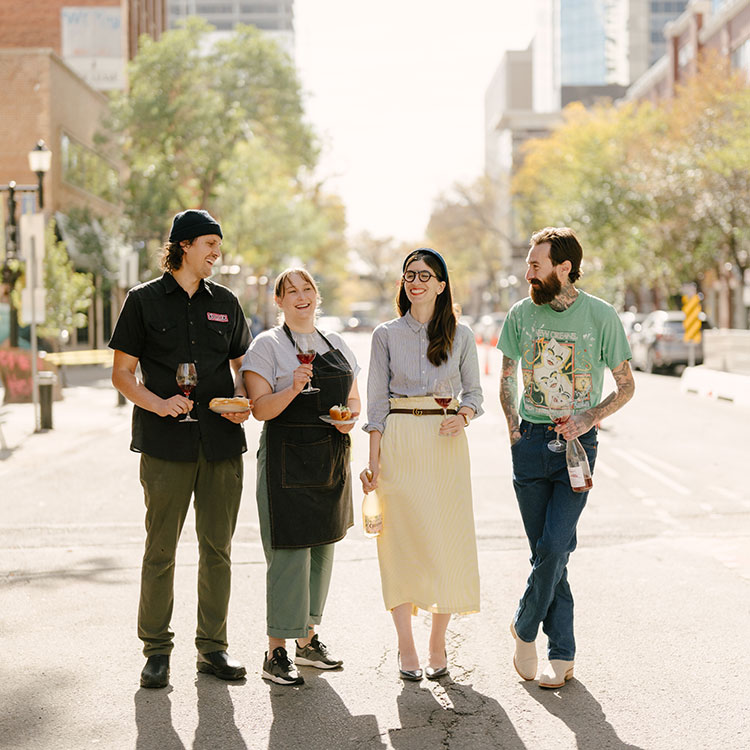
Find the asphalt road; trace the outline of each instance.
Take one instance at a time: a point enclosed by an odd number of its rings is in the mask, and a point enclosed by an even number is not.
[[[321,638],[346,663],[343,671],[323,673],[305,667],[306,686],[298,690],[267,684],[259,678],[264,645],[264,565],[254,504],[254,450],[246,455],[246,488],[234,550],[234,579],[230,623],[231,652],[246,662],[249,678],[238,685],[195,674],[194,651],[196,548],[190,518],[178,554],[171,688],[161,692],[138,689],[138,676],[143,660],[134,630],[144,518],[136,455],[128,452],[130,408],[117,408],[114,393],[89,370],[55,407],[55,430],[30,436],[30,406],[14,406],[5,431],[11,450],[0,453],[0,635],[0,747],[16,749],[145,748],[399,749],[450,748],[698,750],[747,748],[750,723],[748,635],[750,626],[750,489],[747,480],[750,409],[680,393],[678,378],[637,373],[637,398],[603,425],[593,491],[579,527],[579,546],[570,563],[570,581],[576,596],[577,676],[560,691],[543,691],[515,676],[508,625],[528,572],[528,551],[513,496],[507,435],[496,397],[500,355],[481,350],[487,413],[469,427],[482,589],[482,613],[453,619],[449,632],[450,677],[437,683],[404,684],[397,678],[395,637],[389,615],[383,610],[374,544],[356,526],[340,545]],[[355,431],[354,469],[365,464],[367,436]],[[425,651],[430,620],[421,615],[414,626]],[[351,343],[366,366],[368,338],[358,334]],[[259,425],[249,424],[248,445],[256,445]]]

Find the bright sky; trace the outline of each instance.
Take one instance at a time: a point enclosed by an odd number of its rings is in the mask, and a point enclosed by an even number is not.
[[[332,185],[345,201],[351,231],[368,230],[375,236],[417,241],[422,238],[435,197],[456,181],[471,181],[482,174],[484,147],[484,93],[506,49],[524,49],[532,36],[534,1],[492,0],[295,0],[296,61],[306,93],[307,115],[325,144],[320,174],[333,177]]]

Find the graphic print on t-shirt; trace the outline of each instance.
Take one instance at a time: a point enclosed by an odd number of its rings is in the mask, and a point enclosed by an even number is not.
[[[587,352],[576,332],[561,332],[538,330],[532,341],[532,349],[524,351],[522,363],[524,390],[523,398],[529,411],[539,414],[548,414],[550,409],[554,409],[566,404],[572,404],[576,411],[590,407],[592,383],[590,371],[591,365]]]

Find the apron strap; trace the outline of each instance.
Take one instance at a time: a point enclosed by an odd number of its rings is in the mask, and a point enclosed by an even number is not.
[[[286,322],[284,322],[282,327],[285,333],[295,348],[297,351],[299,348]],[[314,330],[324,341],[332,352],[335,348],[331,343],[326,336],[321,333],[316,327]]]

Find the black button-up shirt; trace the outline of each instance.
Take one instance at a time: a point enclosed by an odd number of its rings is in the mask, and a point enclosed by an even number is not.
[[[145,387],[164,399],[181,392],[176,383],[177,363],[194,362],[199,380],[191,395],[195,405],[191,414],[198,422],[181,424],[176,417],[163,417],[134,405],[131,450],[167,460],[197,461],[199,442],[208,460],[219,460],[239,455],[247,449],[242,425],[235,424],[208,409],[208,402],[215,397],[231,397],[234,392],[234,380],[229,361],[245,354],[251,339],[244,315],[236,296],[228,289],[209,280],[202,280],[191,299],[169,272],[161,277],[133,288],[126,298],[108,347],[138,358]]]

